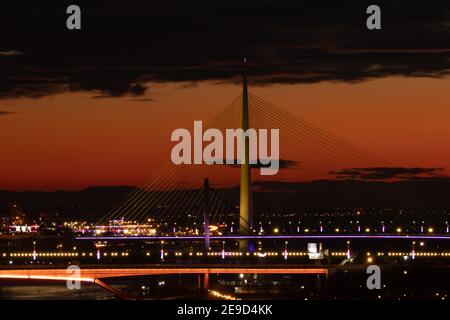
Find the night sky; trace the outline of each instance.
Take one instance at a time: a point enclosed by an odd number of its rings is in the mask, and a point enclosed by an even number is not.
[[[436,170],[442,175],[449,175],[450,115],[450,2],[437,0],[430,4],[407,1],[376,1],[382,11],[382,30],[367,31],[365,9],[373,1],[235,1],[110,1],[72,2],[16,1],[12,4],[2,4],[0,22],[0,189],[29,190],[77,189],[95,185],[138,185],[154,169],[170,158],[170,131],[180,127],[191,127],[193,120],[210,119],[240,94],[241,59],[248,57],[250,91],[300,117],[398,166]],[[67,4],[79,4],[82,11],[82,31],[66,30]]]

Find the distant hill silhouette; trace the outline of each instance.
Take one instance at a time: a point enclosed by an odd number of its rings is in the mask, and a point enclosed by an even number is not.
[[[356,180],[322,180],[307,182],[254,182],[254,196],[255,210],[264,209],[264,205],[268,203],[276,203],[293,210],[298,210],[316,208],[387,208],[450,209],[450,179],[415,179],[393,182],[383,182]],[[120,204],[135,187],[125,186],[117,186],[113,187],[91,187],[77,191],[56,191],[52,192],[30,191],[26,192],[6,191],[0,191],[0,213],[8,213],[7,203],[17,202],[23,205],[27,213],[34,214],[41,212],[58,212],[64,217],[83,217],[95,219],[99,218],[116,205]],[[238,189],[234,187],[236,196],[232,200],[236,206],[238,203]]]
[[[295,203],[299,204],[299,208],[331,208],[354,207],[373,207],[380,208],[384,207],[431,208],[450,209],[450,179],[413,179],[393,182],[367,181],[365,180],[321,180],[309,182],[290,183],[288,182],[258,182],[254,184],[261,191],[260,195],[266,196],[270,197],[270,193],[284,193],[284,197]],[[258,198],[257,194],[254,198]]]
[[[135,188],[134,187],[124,186],[115,186],[111,187],[91,187],[77,191],[64,191],[62,190],[50,192],[38,191],[27,191],[23,192],[11,191],[0,191],[0,203],[19,202],[25,204],[41,206],[61,206],[77,204],[91,206],[101,206],[114,205],[122,199]]]

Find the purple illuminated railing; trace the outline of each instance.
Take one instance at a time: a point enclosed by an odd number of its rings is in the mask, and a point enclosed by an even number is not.
[[[242,239],[427,239],[450,240],[450,235],[346,235],[340,234],[342,235],[263,235],[265,236],[257,235],[234,235],[212,236],[209,238],[213,240]],[[204,236],[82,236],[80,237],[76,237],[76,240],[203,240]]]

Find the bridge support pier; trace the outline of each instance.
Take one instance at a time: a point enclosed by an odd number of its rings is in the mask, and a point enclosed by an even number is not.
[[[127,295],[124,294],[110,286],[101,280],[99,279],[95,279],[94,282],[95,284],[104,289],[110,292],[121,299],[126,300],[131,300],[132,298]]]
[[[209,179],[206,178],[204,181],[204,226],[205,248],[205,252],[209,251],[210,245],[210,238],[209,219],[210,215],[209,206],[209,201],[208,197],[209,189]]]
[[[199,273],[198,276],[198,292],[200,296],[205,296],[208,294],[209,286],[209,273]]]
[[[240,210],[239,231],[241,235],[251,235],[253,228],[253,211],[251,179],[250,153],[249,138],[244,135],[241,147],[241,163],[240,168],[241,172],[240,183]],[[243,131],[246,132],[249,128],[248,90],[247,81],[246,59],[244,59],[243,86],[242,112],[241,125]],[[241,251],[252,251],[252,246],[249,240],[243,240],[245,239],[239,241],[239,247]]]

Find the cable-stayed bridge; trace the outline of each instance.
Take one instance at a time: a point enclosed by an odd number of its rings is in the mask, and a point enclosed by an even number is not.
[[[91,236],[83,236],[78,239],[155,239],[204,240],[208,249],[210,240],[240,239],[245,248],[245,239],[275,238],[279,239],[354,238],[393,239],[412,238],[447,239],[449,232],[448,220],[450,212],[443,210],[434,210],[435,205],[417,195],[406,182],[399,193],[400,184],[393,184],[386,188],[380,183],[375,182],[378,176],[370,170],[389,169],[395,166],[363,150],[268,102],[262,98],[248,91],[246,71],[244,71],[243,92],[203,128],[217,128],[223,132],[228,128],[257,129],[267,129],[276,128],[280,130],[280,172],[274,176],[261,176],[255,169],[262,166],[259,162],[254,165],[249,163],[249,139],[244,139],[242,164],[215,164],[175,165],[170,160],[152,173],[143,183],[96,223],[98,233]],[[328,188],[332,191],[316,205],[329,209],[321,212],[304,206],[308,199]],[[353,207],[332,207],[337,203],[346,202],[342,200],[355,201],[362,205]],[[368,175],[373,174],[373,181],[367,181],[356,178],[361,170]],[[123,232],[128,226],[141,226],[133,233]],[[339,184],[339,193],[333,192],[333,185]],[[111,230],[119,230],[118,234],[110,234]],[[111,225],[103,231],[101,226]],[[310,188],[303,188],[307,184]]]
[[[446,262],[450,256],[447,245],[440,242],[450,240],[449,226],[450,210],[435,210],[435,203],[417,193],[413,185],[377,182],[379,168],[385,171],[395,166],[317,127],[249,92],[245,73],[242,93],[204,127],[220,129],[280,129],[279,173],[274,176],[264,176],[258,173],[263,161],[250,164],[249,140],[245,140],[242,146],[244,151],[240,164],[211,164],[175,165],[169,160],[147,178],[124,199],[118,199],[118,203],[92,227],[84,230],[75,238],[79,240],[70,252],[17,252],[3,253],[2,258],[14,260],[52,262],[52,268],[29,265],[25,267],[8,267],[0,270],[0,280],[78,281],[96,284],[122,298],[126,296],[103,281],[112,278],[175,274],[198,274],[199,291],[208,290],[209,274],[302,274],[326,277],[337,270],[346,268],[358,258],[360,272],[365,274],[364,264],[373,262],[397,265],[398,261],[416,260]],[[80,277],[72,278],[62,266],[75,260],[82,267]],[[372,240],[399,240],[392,246],[378,243],[374,246]],[[369,177],[368,181],[357,178],[361,171]],[[350,249],[350,241],[364,242]],[[310,251],[310,244],[319,246],[317,252]],[[424,252],[424,241],[431,243]],[[326,245],[326,250],[322,250],[322,242]]]

